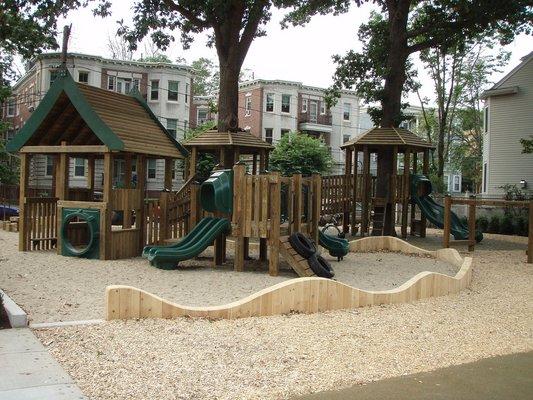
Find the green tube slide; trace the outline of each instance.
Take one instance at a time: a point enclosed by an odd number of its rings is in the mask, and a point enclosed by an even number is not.
[[[444,228],[444,207],[435,202],[433,198],[429,195],[432,191],[432,186],[430,180],[423,175],[412,174],[411,177],[411,201],[418,205],[422,213],[431,223],[440,228]],[[467,225],[463,223],[459,217],[453,212],[451,212],[451,232],[455,240],[467,240],[469,235],[469,230]],[[482,232],[476,231],[475,237],[477,242],[480,242],[483,238]]]
[[[185,241],[189,235],[195,238],[188,239],[185,245],[173,248],[165,247],[154,249],[150,251],[147,258],[153,266],[162,269],[172,269],[176,268],[179,262],[195,257],[204,251],[207,247],[211,245],[218,236],[229,233],[231,229],[231,224],[229,220],[225,218],[213,218],[198,229],[199,224],[182,240]]]
[[[348,252],[349,248],[349,244],[346,239],[340,238],[334,236],[328,235],[319,230],[319,244],[326,249],[327,249],[330,255],[337,258],[340,261]]]

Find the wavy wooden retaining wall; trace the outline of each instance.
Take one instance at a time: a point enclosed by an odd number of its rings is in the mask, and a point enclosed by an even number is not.
[[[206,307],[191,307],[175,304],[137,288],[126,286],[109,286],[106,290],[106,319],[173,318],[180,316],[233,319],[244,317],[278,315],[293,312],[312,313],[330,310],[347,309],[374,305],[404,303],[426,298],[446,295],[459,292],[471,283],[471,258],[462,258],[455,249],[443,249],[435,251],[429,251],[418,248],[396,238],[388,237],[370,237],[350,242],[350,250],[354,252],[363,252],[384,250],[399,251],[404,253],[429,255],[460,267],[455,277],[433,272],[421,272],[397,288],[384,291],[367,291],[355,288],[336,281],[316,277],[292,279],[267,288],[240,300],[226,305]]]

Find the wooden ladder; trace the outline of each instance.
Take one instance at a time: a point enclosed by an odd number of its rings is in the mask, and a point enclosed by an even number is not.
[[[381,198],[374,198],[373,201],[373,205],[372,209],[373,211],[371,215],[372,232],[372,236],[382,236],[383,234],[384,223],[386,214],[386,204],[385,199]]]

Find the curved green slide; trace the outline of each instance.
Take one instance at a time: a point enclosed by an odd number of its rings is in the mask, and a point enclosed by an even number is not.
[[[444,207],[435,202],[433,198],[429,195],[433,189],[430,181],[426,176],[413,174],[411,177],[411,201],[418,205],[422,213],[431,223],[440,228],[444,228]],[[468,240],[469,231],[468,226],[462,222],[460,218],[452,211],[451,214],[451,232],[455,240]],[[479,242],[483,239],[483,235],[480,231],[476,231],[475,237],[477,242]]]
[[[331,256],[337,257],[339,261],[347,254],[349,249],[349,245],[348,240],[325,234],[319,229],[319,243],[322,247],[326,248]]]

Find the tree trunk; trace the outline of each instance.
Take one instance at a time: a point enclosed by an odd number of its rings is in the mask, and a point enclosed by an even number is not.
[[[222,59],[220,62],[220,83],[218,101],[218,132],[235,131],[238,129],[238,100],[240,64],[234,60],[222,62]]]
[[[444,142],[445,138],[446,120],[446,114],[443,114],[444,118],[443,120],[439,121],[438,143],[437,146],[438,161],[437,170],[437,175],[440,179],[443,177],[444,163],[445,159],[444,154]]]

